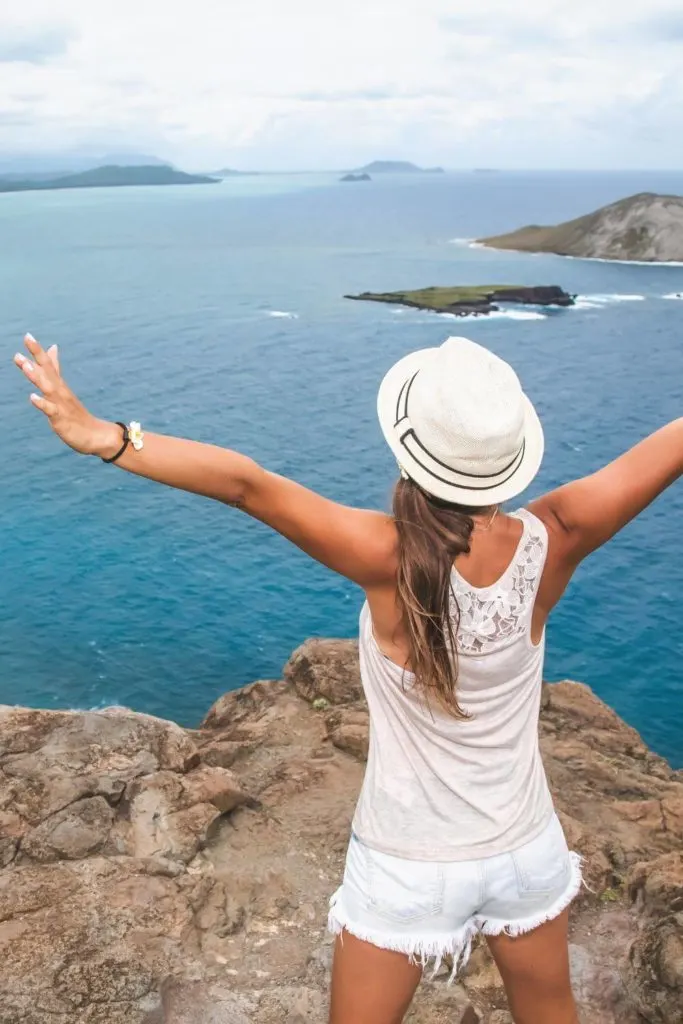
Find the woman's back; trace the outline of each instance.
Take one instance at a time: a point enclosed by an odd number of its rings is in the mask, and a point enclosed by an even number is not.
[[[414,677],[385,655],[375,638],[369,605],[364,606],[360,621],[361,674],[371,714],[372,728],[367,774],[354,822],[354,831],[369,846],[407,859],[464,860],[504,853],[544,830],[553,811],[538,747],[538,716],[542,679],[544,642],[532,643],[532,614],[548,551],[548,533],[542,521],[525,509],[513,514],[523,528],[513,556],[499,579],[485,587],[474,587],[454,568],[451,576],[453,616],[457,643],[458,701],[467,718],[458,718],[416,688]]]

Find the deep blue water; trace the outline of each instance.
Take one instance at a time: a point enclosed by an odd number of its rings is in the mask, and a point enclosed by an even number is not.
[[[375,420],[375,391],[385,368],[412,348],[437,344],[450,333],[467,334],[514,362],[546,425],[547,457],[533,493],[594,469],[682,410],[683,303],[662,297],[683,290],[683,268],[608,264],[477,250],[452,241],[539,222],[556,222],[640,190],[683,193],[683,174],[464,174],[341,185],[332,177],[252,179],[221,186],[0,195],[0,702],[57,707],[123,704],[195,724],[220,692],[258,678],[278,677],[291,650],[309,635],[354,635],[361,594],[235,511],[137,479],[64,450],[26,400],[27,388],[10,361],[24,330],[60,347],[67,378],[96,413],[237,448],[340,501],[385,507],[395,473]],[[584,679],[677,766],[683,764],[683,644],[681,637],[683,485],[677,485],[579,572],[549,627],[548,677]],[[561,285],[588,298],[576,308],[535,319],[456,320],[343,300],[352,291],[488,281]]]

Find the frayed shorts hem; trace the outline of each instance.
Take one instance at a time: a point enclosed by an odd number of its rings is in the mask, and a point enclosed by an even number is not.
[[[566,910],[578,894],[582,886],[582,859],[577,853],[570,853],[571,871],[570,879],[566,889],[549,907],[533,915],[507,920],[503,920],[476,915],[462,927],[451,933],[417,933],[387,932],[367,926],[359,926],[347,912],[343,901],[343,888],[331,898],[328,920],[328,929],[332,934],[343,937],[344,932],[379,948],[405,954],[414,963],[431,972],[432,977],[438,972],[445,957],[452,960],[452,968],[449,982],[453,982],[469,960],[473,939],[480,933],[486,936],[506,935],[514,938],[528,933],[555,919]]]

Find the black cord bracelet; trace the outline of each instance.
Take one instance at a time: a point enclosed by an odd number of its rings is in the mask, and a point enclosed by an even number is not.
[[[107,464],[113,464],[124,454],[130,443],[130,437],[128,428],[126,424],[122,422],[117,422],[117,425],[122,428],[123,434],[123,444],[119,451],[111,458],[102,458],[102,461]]]

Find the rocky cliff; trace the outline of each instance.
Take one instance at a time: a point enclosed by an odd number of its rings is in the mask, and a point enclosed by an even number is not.
[[[507,234],[480,239],[480,243],[489,247],[527,252],[543,252],[578,257],[656,262],[683,261],[683,197],[643,193],[616,202],[585,216],[552,227],[531,225]]]
[[[120,709],[83,713],[0,708],[0,1024],[324,1024],[332,944],[324,931],[327,898],[339,883],[352,812],[367,749],[368,723],[359,680],[356,645],[347,641],[309,641],[290,659],[283,681],[260,682],[220,698],[197,731]],[[647,749],[637,735],[583,685],[566,682],[545,688],[541,726],[545,762],[570,841],[586,858],[587,888],[573,909],[571,964],[585,1024],[678,1024],[683,1018],[683,778]],[[408,1020],[416,1024],[510,1024],[503,992],[484,946],[479,946],[461,983],[449,989],[443,976],[423,985]]]

